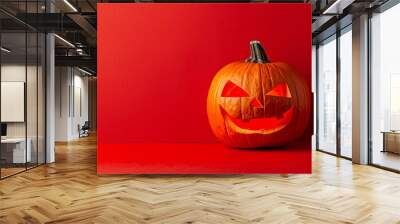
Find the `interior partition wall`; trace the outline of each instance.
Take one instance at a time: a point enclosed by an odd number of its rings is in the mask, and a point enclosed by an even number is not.
[[[351,25],[349,25],[338,32],[317,44],[316,56],[316,91],[316,112],[316,146],[317,150],[349,159],[352,157],[352,78],[352,40]]]
[[[17,7],[18,13],[18,17],[27,13],[39,13],[43,11],[43,7],[44,1],[20,1],[16,4],[12,5],[11,1],[5,1],[0,3],[0,43],[1,50],[0,63],[1,68],[0,79],[1,83],[0,88],[1,92],[0,103],[1,138],[0,151],[0,178],[2,179],[24,171],[42,164],[46,162],[45,143],[45,114],[46,102],[45,98],[46,86],[45,80],[46,41],[45,34],[16,18],[15,14],[6,12],[2,6],[10,6]]]

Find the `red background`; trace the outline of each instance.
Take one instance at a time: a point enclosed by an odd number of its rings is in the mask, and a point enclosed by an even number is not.
[[[283,61],[289,63],[302,74],[310,86],[311,80],[311,4],[265,4],[261,3],[221,4],[162,4],[145,3],[141,4],[103,4],[98,4],[98,174],[121,173],[311,173],[311,137],[308,133],[296,143],[285,148],[249,150],[227,148],[218,143],[212,134],[207,118],[206,109],[206,101],[209,85],[216,72],[222,67],[230,62],[246,59],[249,55],[249,40],[260,40],[272,61]]]

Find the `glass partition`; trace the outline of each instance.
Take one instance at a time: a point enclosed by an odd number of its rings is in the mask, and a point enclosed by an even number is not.
[[[25,170],[27,162],[31,162],[31,152],[26,140],[27,127],[26,124],[26,81],[27,69],[26,62],[27,58],[26,45],[26,32],[3,33],[1,35],[2,54],[1,59],[1,104],[0,108],[1,112],[1,162],[2,160],[1,173],[2,177],[6,177]]]
[[[37,166],[45,162],[45,66],[46,55],[45,48],[46,41],[45,34],[26,24],[12,17],[12,13],[8,14],[0,12],[0,45],[1,49],[0,64],[1,69],[0,78],[1,85],[0,86],[0,112],[1,133],[0,156],[0,177],[1,179]],[[26,13],[39,13],[43,12],[44,1],[1,1],[0,6],[9,9],[13,9],[15,13],[19,14]]]

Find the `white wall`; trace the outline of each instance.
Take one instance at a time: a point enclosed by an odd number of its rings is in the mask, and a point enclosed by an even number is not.
[[[55,141],[67,141],[69,138],[69,125],[68,120],[69,122],[69,94],[70,76],[70,72],[68,67],[56,67],[55,70]]]
[[[24,63],[23,65],[17,64],[6,64],[1,66],[1,81],[4,82],[12,81],[25,82],[26,84],[25,76],[28,75],[28,80],[30,85],[36,85],[36,82],[32,76],[36,76],[36,66],[29,66],[26,68]],[[7,133],[8,137],[25,137],[25,122],[7,122]],[[28,88],[27,97],[28,95],[27,103],[32,105],[27,105],[29,108],[29,112],[36,109],[36,89]],[[36,114],[28,113],[28,122],[36,122],[37,119]],[[28,123],[28,129],[34,126]],[[29,97],[35,98],[35,99],[29,99]],[[3,111],[7,108],[2,108]],[[30,132],[28,131],[28,138]],[[35,104],[31,104],[32,101]],[[27,73],[25,72],[27,68]],[[36,131],[36,126],[34,128]]]
[[[24,65],[14,64],[10,64],[6,65],[2,65],[1,68],[1,81],[18,81],[25,82],[26,68],[24,63]],[[7,137],[25,137],[25,122],[10,122],[12,123],[7,123]],[[28,70],[32,69],[28,67]],[[3,110],[7,108],[1,108]],[[30,72],[27,73],[30,74]]]
[[[41,66],[37,67],[35,64],[34,66],[28,65],[26,68],[25,64],[11,63],[1,65],[1,82],[24,82],[26,85],[26,107],[21,108],[24,113],[26,109],[27,120],[23,122],[7,122],[7,137],[12,138],[23,138],[27,136],[31,145],[30,146],[32,153],[32,161],[36,162],[36,158],[38,158],[40,163],[44,163],[45,137],[45,115],[44,108],[45,104],[44,102],[45,98],[44,93],[45,93],[44,76]],[[1,110],[6,110],[10,108],[1,108]],[[38,152],[40,156],[36,156]],[[7,97],[6,95],[1,97]]]
[[[72,130],[71,135],[75,138],[79,137],[78,128],[77,129],[78,124],[83,125],[85,121],[88,121],[88,78],[87,76],[83,77],[80,73],[76,74],[77,69],[76,71],[75,69],[74,81],[73,86],[74,84],[74,108],[72,109],[73,113],[73,119],[71,120]]]
[[[1,68],[1,81],[18,81],[25,82],[26,69],[25,64],[23,65],[14,64],[11,64],[7,65],[2,65]],[[25,123],[23,122],[14,122],[10,123],[7,123],[7,137],[25,137]],[[6,108],[0,108],[3,110]]]
[[[79,138],[78,125],[83,125],[85,121],[88,121],[88,77],[86,76],[76,68],[68,67],[56,67],[55,96],[55,141],[67,141]]]

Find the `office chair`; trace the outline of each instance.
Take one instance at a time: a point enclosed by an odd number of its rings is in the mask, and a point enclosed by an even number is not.
[[[81,125],[78,125],[79,133],[79,138],[81,137],[85,137],[89,136],[89,130],[90,128],[89,121],[85,121],[84,125],[80,127],[79,126]]]

